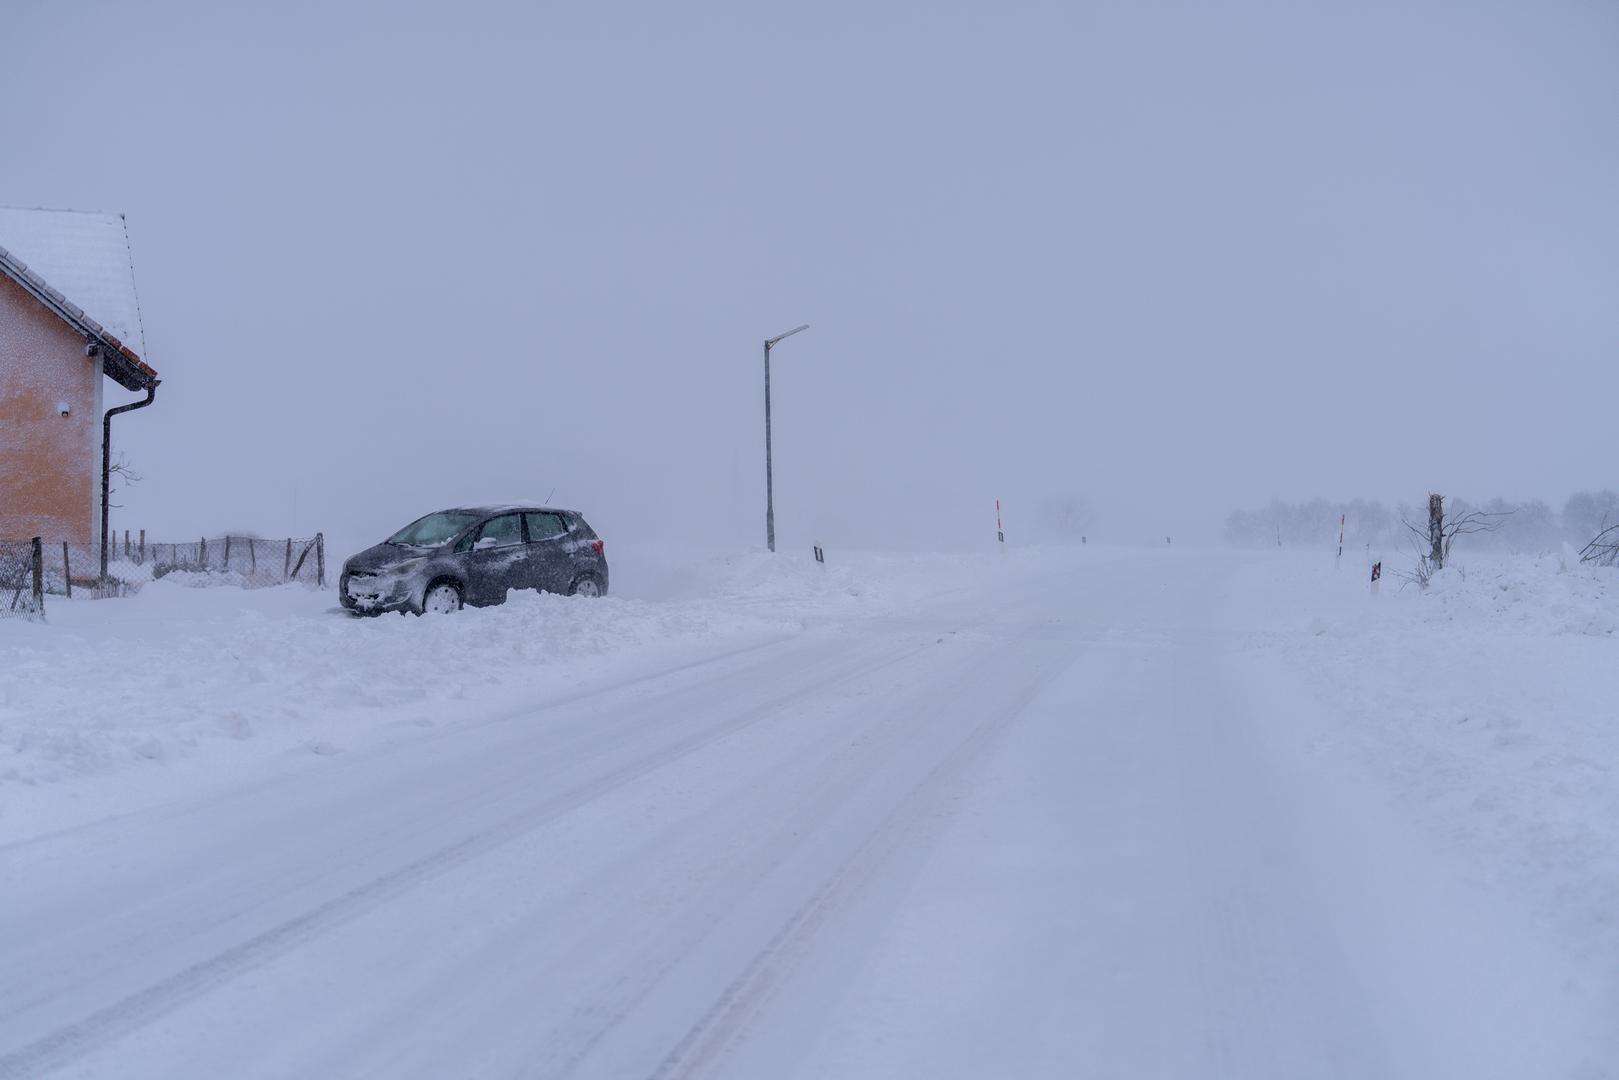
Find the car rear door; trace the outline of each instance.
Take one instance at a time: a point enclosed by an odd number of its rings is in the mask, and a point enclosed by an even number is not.
[[[531,563],[539,589],[566,594],[572,583],[575,569],[567,545],[568,528],[562,516],[549,510],[524,513],[531,553]]]

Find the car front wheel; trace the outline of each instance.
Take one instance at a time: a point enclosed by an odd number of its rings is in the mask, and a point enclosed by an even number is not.
[[[423,598],[422,614],[446,614],[458,611],[462,606],[462,597],[456,586],[448,582],[438,582],[429,587]]]

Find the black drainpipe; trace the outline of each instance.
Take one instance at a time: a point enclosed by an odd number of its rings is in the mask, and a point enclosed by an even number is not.
[[[111,421],[114,415],[146,407],[153,403],[158,380],[152,380],[146,387],[147,395],[144,400],[111,408],[104,414],[103,429],[103,448],[101,502],[100,578],[104,584],[107,578],[109,555],[109,512],[111,458],[110,447]]]

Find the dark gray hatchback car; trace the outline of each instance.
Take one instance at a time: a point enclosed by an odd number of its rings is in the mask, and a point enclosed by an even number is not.
[[[601,596],[608,591],[608,571],[603,542],[577,512],[517,504],[445,510],[430,514],[405,527],[382,543],[354,555],[345,562],[339,584],[340,602],[350,611],[366,615],[388,611],[449,612],[468,605],[481,606],[503,603],[509,589],[532,589],[572,595]]]

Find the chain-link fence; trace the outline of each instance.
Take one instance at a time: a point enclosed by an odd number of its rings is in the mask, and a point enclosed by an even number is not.
[[[138,590],[143,581],[167,577],[186,585],[255,588],[291,583],[325,587],[324,537],[274,539],[232,535],[200,538],[189,542],[147,542],[143,533],[111,538],[107,579],[100,577],[99,548],[34,540],[16,542],[0,541],[0,618],[43,618],[45,595],[109,597],[128,595]]]
[[[0,619],[13,618],[42,619],[44,615],[44,577],[41,539],[36,538],[23,542],[0,542]]]
[[[126,535],[114,558],[126,565],[132,565],[153,578],[175,577],[187,583],[203,585],[217,584],[256,588],[295,582],[322,588],[326,583],[323,533],[310,538],[268,539],[260,537],[226,535],[185,542],[146,542],[142,533],[137,541]]]

